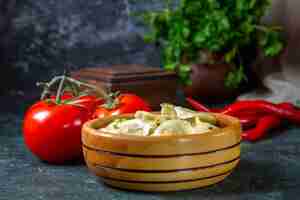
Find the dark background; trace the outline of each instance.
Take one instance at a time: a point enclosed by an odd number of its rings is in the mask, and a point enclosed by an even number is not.
[[[0,58],[1,74],[0,91],[6,93],[16,93],[21,94],[25,91],[31,90],[35,88],[34,83],[41,80],[47,80],[54,75],[61,74],[65,69],[72,70],[84,67],[99,66],[107,66],[115,64],[126,64],[135,63],[153,66],[160,66],[160,54],[157,48],[144,43],[142,36],[144,29],[143,25],[136,20],[131,14],[145,10],[162,8],[162,4],[160,0],[63,0],[24,0],[20,1],[12,0],[1,0],[0,19]]]
[[[129,64],[134,63],[152,66],[161,66],[160,52],[158,48],[144,43],[142,36],[146,28],[131,15],[137,12],[160,9],[163,7],[163,0],[18,0],[0,0],[0,97],[7,95],[29,95],[30,91],[36,91],[35,82],[48,80],[53,76],[63,73],[64,69],[75,70],[83,67],[108,66],[115,64]],[[300,66],[299,52],[300,42],[299,33],[300,29],[299,0],[273,0],[271,11],[265,19],[283,26],[287,42],[286,58],[282,63]],[[275,66],[269,65],[262,68],[274,68]],[[174,0],[175,4],[179,0]]]
[[[15,81],[12,81],[9,79],[14,78],[16,67],[15,69],[16,56],[15,33],[13,26],[13,21],[15,14],[16,9],[15,8],[15,0],[0,0],[0,72],[1,76],[0,81],[0,94],[5,89],[11,88],[14,87]]]

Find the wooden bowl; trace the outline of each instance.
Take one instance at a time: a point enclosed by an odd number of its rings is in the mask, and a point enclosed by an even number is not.
[[[143,136],[121,135],[115,135],[99,131],[97,129],[106,125],[118,117],[111,117],[93,120],[84,124],[82,131],[82,137],[83,149],[85,161],[89,169],[98,176],[106,183],[119,188],[146,191],[173,191],[197,188],[211,185],[221,181],[230,174],[239,161],[240,157],[241,127],[238,119],[226,115],[216,114],[218,120],[218,124],[223,128],[200,134],[177,136]],[[132,115],[124,115],[120,117],[132,117]]]

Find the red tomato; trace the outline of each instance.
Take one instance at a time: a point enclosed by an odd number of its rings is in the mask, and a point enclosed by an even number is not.
[[[97,106],[98,106],[104,103],[104,100],[102,99],[100,99],[95,96],[90,95],[86,95],[86,96],[79,97],[79,98],[73,101],[72,100],[72,104],[77,104],[75,105],[81,106],[87,109],[90,115],[92,116]],[[65,101],[69,100],[75,96],[70,93],[66,92],[61,96],[61,100],[64,101]],[[52,95],[50,98],[51,100],[55,100],[56,96]]]
[[[97,108],[96,109],[93,115],[93,118],[102,118],[108,116],[110,116],[110,112],[109,109],[108,109],[104,107],[100,106]]]
[[[76,104],[82,106],[87,109],[88,112],[90,117],[92,117],[93,114],[97,107],[98,106],[102,104],[103,104],[104,100],[102,99],[98,99],[97,97],[93,96],[84,96],[82,97],[81,97],[77,100],[76,100],[71,103]]]
[[[64,92],[61,96],[61,100],[66,100],[74,97],[74,95],[72,93],[68,92]],[[50,99],[55,100],[56,96],[55,95],[51,95],[50,98]]]
[[[118,104],[115,108],[111,109],[106,108],[102,106],[98,107],[94,113],[93,117],[96,118],[103,118],[101,117],[116,115],[128,113],[133,113],[139,110],[150,111],[151,111],[151,109],[148,103],[140,97],[136,95],[132,94],[122,94],[117,97],[117,100]]]
[[[26,112],[23,124],[23,132],[25,143],[32,152],[42,160],[48,161],[50,163],[58,164],[81,157],[82,156],[81,145],[81,128],[84,122],[90,119],[92,111],[95,109],[97,102],[95,97],[89,96],[79,98],[79,99],[74,102],[77,105],[63,104],[58,105],[52,102],[40,101],[36,103]],[[62,97],[63,101],[72,97]]]

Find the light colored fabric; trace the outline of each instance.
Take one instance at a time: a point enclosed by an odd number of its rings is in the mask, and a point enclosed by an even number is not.
[[[287,39],[287,46],[283,53],[278,58],[271,60],[266,60],[258,59],[256,66],[256,72],[261,79],[265,88],[259,88],[251,92],[241,95],[238,99],[250,99],[263,98],[275,102],[286,101],[290,101],[294,102],[300,99],[300,0],[273,0],[272,7],[272,12],[264,19],[269,23],[280,24],[284,29],[285,35]]]

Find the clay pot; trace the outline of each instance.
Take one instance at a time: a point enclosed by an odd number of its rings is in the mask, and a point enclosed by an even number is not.
[[[191,75],[192,85],[184,87],[185,96],[190,96],[194,98],[202,101],[217,102],[223,102],[227,98],[234,98],[238,93],[238,89],[231,89],[225,86],[224,81],[228,73],[232,68],[229,64],[196,64],[192,66],[192,70]]]

